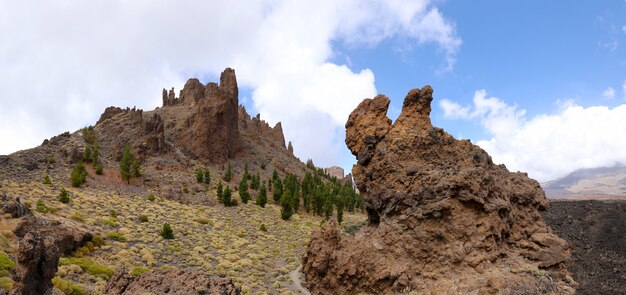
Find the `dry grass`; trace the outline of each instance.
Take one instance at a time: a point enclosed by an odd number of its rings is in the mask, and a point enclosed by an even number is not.
[[[149,191],[142,195],[127,195],[123,193],[71,188],[72,202],[64,205],[56,199],[59,190],[40,182],[20,183],[4,181],[1,189],[8,194],[21,196],[23,201],[35,203],[41,198],[48,207],[55,209],[45,214],[47,217],[67,223],[71,222],[100,236],[109,237],[105,245],[85,255],[80,262],[87,262],[110,269],[125,267],[129,272],[140,273],[148,270],[193,267],[209,275],[226,275],[232,277],[246,294],[266,293],[271,294],[291,294],[295,290],[288,273],[297,268],[312,230],[319,227],[322,218],[306,214],[296,215],[289,221],[283,221],[280,217],[280,207],[273,205],[262,208],[252,204],[241,204],[235,207],[211,206],[196,204],[182,204],[157,195],[154,201],[148,201]],[[106,282],[99,276],[85,270],[86,266],[75,268],[68,262],[57,274],[59,284],[69,283],[83,287],[95,294],[102,293]],[[175,240],[165,240],[158,235],[165,222],[170,224],[174,232]],[[345,224],[361,224],[366,216],[359,214],[344,214]],[[139,216],[146,216],[149,222],[139,222]],[[261,224],[265,225],[267,232],[259,230]],[[117,212],[116,216],[111,216],[112,211]]]

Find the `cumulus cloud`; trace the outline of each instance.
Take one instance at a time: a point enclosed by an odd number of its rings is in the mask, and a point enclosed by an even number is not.
[[[542,181],[552,180],[578,169],[611,166],[617,163],[626,163],[626,138],[621,135],[626,134],[626,104],[611,108],[604,106],[583,107],[571,102],[565,105],[554,114],[544,114],[529,118],[525,115],[525,111],[514,105],[508,105],[502,100],[494,97],[486,98],[486,90],[480,90],[475,93],[472,105],[462,106],[447,99],[439,103],[446,117],[452,119],[479,120],[491,138],[477,141],[478,145],[485,149],[493,158],[495,163],[504,163],[511,171],[527,171],[530,176]]]
[[[332,63],[334,42],[371,46],[389,38],[400,37],[416,44],[435,44],[442,52],[442,68],[448,69],[453,66],[461,40],[457,35],[454,24],[445,18],[431,0],[360,1],[356,0],[297,1],[279,0],[237,1],[147,1],[98,0],[94,1],[51,1],[47,2],[11,1],[0,2],[0,33],[3,37],[0,47],[0,87],[4,91],[0,99],[0,155],[39,144],[44,138],[93,123],[105,106],[114,105],[152,109],[160,104],[160,92],[163,87],[180,89],[187,77],[197,76],[205,82],[211,78],[216,79],[223,68],[230,66],[236,69],[240,86],[251,89],[253,105],[270,122],[282,121],[287,139],[293,140],[297,155],[303,158],[313,158],[323,165],[336,163],[343,147],[343,125],[351,109],[362,99],[376,95],[374,74],[369,69],[354,70],[344,65]]]
[[[613,99],[615,95],[615,90],[611,87],[609,87],[603,91],[602,94],[606,99]]]

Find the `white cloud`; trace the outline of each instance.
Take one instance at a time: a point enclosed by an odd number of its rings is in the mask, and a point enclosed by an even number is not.
[[[626,99],[626,80],[625,80],[622,85],[622,87],[624,99]]]
[[[175,86],[178,91],[187,78],[196,75],[215,78],[224,67],[231,66],[236,69],[239,85],[254,90],[251,99],[264,118],[272,122],[283,121],[286,137],[294,141],[295,151],[301,158],[315,158],[322,166],[336,163],[343,146],[343,125],[350,111],[361,99],[376,95],[374,74],[367,69],[356,72],[345,66],[328,62],[334,55],[332,42],[337,41],[359,45],[374,45],[383,40],[396,37],[412,40],[416,44],[434,43],[442,50],[444,68],[451,68],[461,42],[452,23],[446,20],[430,0],[361,1],[357,0],[296,1],[278,0],[197,2],[193,1],[56,1],[32,3],[28,1],[0,1],[0,30],[3,40],[0,44],[0,86],[4,93],[0,96],[0,154],[37,145],[45,138],[95,122],[105,107],[110,105],[138,107],[150,110],[159,105],[161,88]]]
[[[510,106],[496,98],[485,98],[486,94],[483,89],[476,92],[472,106],[457,106],[450,108],[448,104],[457,104],[453,102],[440,103],[447,118],[470,119],[479,120],[491,138],[477,141],[477,144],[488,152],[496,163],[504,163],[511,171],[526,171],[532,177],[542,181],[551,180],[578,169],[611,166],[618,162],[626,163],[626,127],[626,104],[611,108],[603,106],[583,107],[571,102],[554,114],[545,114],[527,118],[524,110],[518,110],[518,106]],[[466,109],[467,116],[457,115],[449,110],[460,108]]]
[[[622,25],[622,30],[626,35],[626,25],[625,25],[623,27]]]
[[[615,90],[611,87],[609,87],[603,91],[602,94],[606,99],[613,99],[615,95]]]

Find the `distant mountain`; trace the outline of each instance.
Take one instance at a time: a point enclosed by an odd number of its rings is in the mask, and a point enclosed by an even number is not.
[[[626,165],[615,165],[617,166],[577,170],[564,177],[554,180],[546,182],[541,184],[545,191],[548,198],[581,198],[581,196],[595,196],[592,198],[612,198],[612,196],[626,196]]]

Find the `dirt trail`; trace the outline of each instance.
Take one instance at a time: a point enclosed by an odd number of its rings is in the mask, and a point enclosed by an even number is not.
[[[299,267],[289,272],[289,274],[290,278],[294,285],[295,286],[293,286],[295,290],[291,290],[294,291],[298,292],[301,294],[310,295],[310,293],[302,284],[302,271],[301,273],[302,266],[300,265]]]

